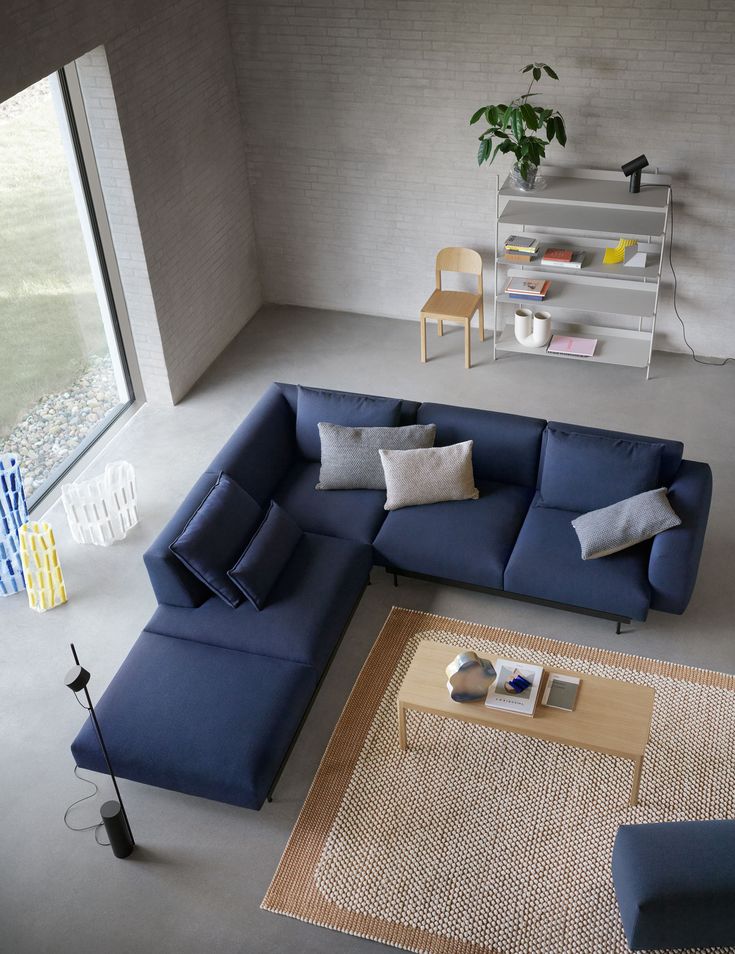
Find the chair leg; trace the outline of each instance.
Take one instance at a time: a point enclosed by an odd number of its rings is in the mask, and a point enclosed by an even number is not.
[[[438,336],[443,336],[443,321],[439,318],[437,325],[438,332]]]
[[[426,329],[426,316],[422,314],[420,317],[420,327],[421,349],[421,355],[420,359],[422,363],[427,363],[427,352]]]
[[[485,341],[484,313],[484,304],[481,299],[479,306],[479,319],[480,341]]]
[[[465,368],[468,369],[471,367],[470,322],[469,318],[465,323]]]

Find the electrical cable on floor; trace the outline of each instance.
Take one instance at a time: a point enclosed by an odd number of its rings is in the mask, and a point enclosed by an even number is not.
[[[668,253],[668,259],[673,278],[673,307],[674,313],[680,324],[682,329],[683,340],[690,353],[693,360],[698,363],[706,366],[719,367],[725,366],[728,362],[735,361],[734,355],[720,360],[705,360],[698,356],[688,341],[685,323],[679,312],[677,302],[678,281],[674,267],[672,255],[674,240],[674,211],[673,188],[668,184],[655,184],[669,190],[671,198],[670,215],[670,239]]]
[[[98,793],[99,788],[95,782],[80,775],[78,765],[74,766],[74,774],[77,779],[92,786],[94,790],[89,794],[75,801],[67,807],[63,817],[64,824],[72,831],[79,832],[94,830],[96,843],[103,847],[108,847],[110,843],[99,841],[99,829],[105,826],[101,821],[91,825],[80,827],[76,827],[71,825],[68,820],[68,815],[75,807],[83,802],[92,798]],[[89,707],[86,706],[80,701],[75,692],[74,697],[78,703],[85,711],[89,711]]]
[[[68,820],[68,815],[75,807],[83,802],[95,797],[99,791],[98,785],[90,779],[85,778],[78,774],[79,770],[77,765],[74,766],[74,774],[77,779],[92,786],[93,790],[91,793],[75,801],[68,806],[63,817],[64,824],[72,831],[77,832],[81,832],[94,830],[96,843],[103,847],[108,847],[110,842],[101,842],[98,837],[100,828],[104,827],[101,821],[94,824],[80,827],[76,827],[70,824]]]

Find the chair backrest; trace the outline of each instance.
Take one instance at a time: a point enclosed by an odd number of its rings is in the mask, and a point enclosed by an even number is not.
[[[441,290],[441,271],[450,271],[478,275],[478,291],[482,293],[482,258],[478,252],[469,248],[457,247],[448,247],[439,251],[436,257],[436,288]]]

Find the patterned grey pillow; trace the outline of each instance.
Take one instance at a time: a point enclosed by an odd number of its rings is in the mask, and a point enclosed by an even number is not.
[[[477,499],[480,495],[474,483],[472,460],[473,440],[447,446],[413,450],[379,450],[385,475],[387,494],[385,510],[393,510],[409,506],[454,500]]]
[[[657,488],[634,496],[606,507],[586,513],[571,521],[580,541],[582,560],[595,559],[615,553],[648,539],[663,531],[681,524],[681,520],[674,511],[667,498],[667,488]]]
[[[319,481],[316,485],[316,490],[359,489],[385,489],[385,477],[379,454],[379,449],[407,449],[433,447],[437,425],[411,425],[399,427],[351,427],[328,423],[318,423],[321,445],[321,464]]]

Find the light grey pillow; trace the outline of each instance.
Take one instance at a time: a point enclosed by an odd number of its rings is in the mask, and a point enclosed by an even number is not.
[[[634,496],[606,507],[586,513],[571,521],[580,542],[582,559],[587,560],[600,558],[620,551],[650,538],[663,531],[681,524],[681,520],[674,511],[667,498],[667,488],[657,488]]]
[[[359,489],[385,489],[385,477],[379,454],[379,449],[405,449],[433,447],[436,431],[436,424],[393,427],[351,427],[328,423],[318,423],[321,445],[321,468],[316,490]]]
[[[474,483],[472,460],[473,440],[447,446],[412,450],[379,450],[384,471],[387,491],[385,510],[393,510],[408,506],[435,503],[454,500],[477,499],[480,495]]]

